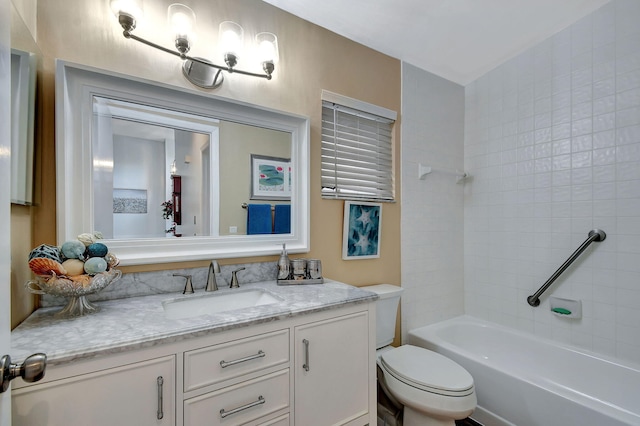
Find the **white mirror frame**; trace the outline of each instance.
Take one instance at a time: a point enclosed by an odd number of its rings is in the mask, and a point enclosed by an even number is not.
[[[292,149],[293,179],[296,184],[292,191],[291,234],[285,234],[135,239],[129,240],[107,240],[103,241],[120,260],[122,265],[131,265],[270,255],[278,254],[285,242],[290,253],[307,253],[310,248],[309,233],[309,160],[310,126],[308,117],[274,110],[194,91],[58,60],[56,64],[56,167],[57,231],[58,245],[75,238],[81,233],[94,231],[92,208],[93,204],[92,181],[93,166],[91,141],[93,117],[93,96],[100,96],[149,105],[217,119],[241,123],[288,132],[292,134]]]

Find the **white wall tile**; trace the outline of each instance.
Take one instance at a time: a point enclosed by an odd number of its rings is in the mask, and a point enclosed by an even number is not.
[[[401,216],[402,238],[402,285],[405,289],[402,299],[402,333],[404,338],[409,329],[455,316],[464,314],[464,202],[463,185],[456,184],[455,170],[464,170],[464,148],[469,156],[469,162],[485,169],[489,180],[494,166],[500,176],[503,158],[509,159],[515,155],[515,138],[507,139],[518,132],[515,86],[511,91],[504,91],[502,78],[493,76],[485,81],[479,80],[469,86],[465,112],[465,88],[407,64],[403,64],[402,123],[402,197],[403,203]],[[434,171],[423,180],[417,178],[417,163],[431,166]],[[503,155],[503,143],[510,146],[509,139],[513,147]],[[423,90],[417,91],[408,89],[416,85]],[[511,87],[517,82],[511,73]],[[465,122],[469,138],[464,139]],[[504,67],[500,72],[501,77],[507,71]]]
[[[636,0],[615,0],[556,35],[509,61],[511,85],[515,74],[517,78],[517,100],[494,87],[505,75],[504,66],[490,72],[465,88],[465,166],[473,169],[474,179],[464,186],[464,233],[465,313],[477,316],[609,355],[640,363],[640,246],[637,242],[640,235],[640,24],[640,2]],[[586,238],[588,231],[599,226],[607,232],[607,239],[591,247],[552,291],[583,301],[583,320],[572,324],[550,313],[547,298],[543,295],[541,308],[530,308],[525,300],[566,258]],[[505,127],[485,132],[481,138],[475,136],[477,128],[490,128],[481,117],[489,117],[488,123],[518,123],[508,127],[509,143],[504,142]],[[517,111],[517,119],[505,116],[505,110]],[[477,153],[491,154],[480,162]]]

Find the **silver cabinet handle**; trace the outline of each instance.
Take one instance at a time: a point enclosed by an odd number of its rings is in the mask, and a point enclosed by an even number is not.
[[[305,362],[303,365],[303,369],[308,372],[310,370],[309,353],[309,342],[307,339],[303,339],[303,341],[302,341],[305,347]]]
[[[157,411],[157,419],[159,420],[163,419],[164,414],[163,411],[163,386],[164,380],[162,376],[158,376],[157,379],[158,404]]]
[[[263,397],[264,396],[259,396],[257,401],[252,402],[243,406],[227,411],[226,412],[224,408],[220,410],[220,414],[221,418],[226,418],[226,417],[237,413],[250,408],[260,405],[264,404],[266,401]]]
[[[264,357],[267,355],[261,350],[259,350],[257,354],[248,356],[246,357],[231,361],[223,361],[225,360],[220,361],[220,364],[221,368],[225,368],[229,366],[237,364],[255,359]]]

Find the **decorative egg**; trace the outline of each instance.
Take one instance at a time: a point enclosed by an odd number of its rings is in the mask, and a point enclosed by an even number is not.
[[[103,258],[99,257],[94,257],[87,260],[84,264],[84,271],[88,274],[92,275],[106,271],[107,267],[107,262]]]
[[[61,246],[62,255],[67,259],[77,259],[84,260],[85,245],[77,240],[71,240],[66,242]]]
[[[104,259],[105,259],[108,265],[108,268],[114,268],[119,265],[119,260],[113,253],[109,252],[105,255]]]
[[[29,261],[35,258],[46,258],[54,260],[57,262],[62,263],[62,258],[60,250],[58,247],[44,244],[42,244],[31,251],[29,255]]]
[[[86,250],[87,257],[91,258],[98,257],[104,257],[108,254],[108,250],[107,246],[101,243],[94,243],[90,245],[89,245]]]
[[[74,276],[84,274],[84,262],[78,259],[69,259],[64,261],[62,265],[66,270],[68,276]]]
[[[76,238],[86,246],[88,247],[89,246],[97,241],[97,237],[93,234],[87,233],[83,233],[81,234]]]
[[[58,276],[65,275],[67,274],[67,270],[63,265],[56,261],[52,259],[46,258],[34,258],[29,261],[29,267],[35,274],[40,275],[52,275],[54,274]]]

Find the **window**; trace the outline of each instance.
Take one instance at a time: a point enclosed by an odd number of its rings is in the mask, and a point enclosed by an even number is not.
[[[384,201],[394,201],[394,190],[392,132],[397,114],[390,110],[329,92],[323,91],[322,119],[321,170],[322,198],[327,198]]]

